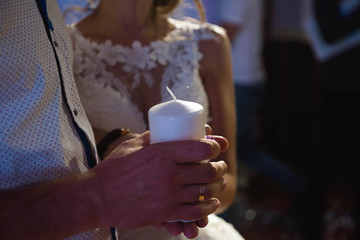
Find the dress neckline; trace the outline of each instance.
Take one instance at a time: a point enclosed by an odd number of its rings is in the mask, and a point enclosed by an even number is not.
[[[150,47],[150,46],[159,42],[170,42],[179,37],[179,32],[181,32],[182,26],[183,21],[175,19],[169,17],[168,19],[169,23],[173,26],[172,30],[163,38],[150,41],[146,43],[144,43],[138,40],[134,40],[131,44],[127,45],[124,45],[119,43],[115,43],[110,39],[100,42],[96,41],[89,37],[86,37],[81,30],[79,30],[75,23],[70,24],[69,27],[76,34],[81,38],[84,40],[88,41],[91,45],[97,47],[97,48],[105,46],[119,47],[128,48],[133,48],[134,44],[139,45],[143,47]],[[196,24],[194,23],[188,23],[191,24]]]

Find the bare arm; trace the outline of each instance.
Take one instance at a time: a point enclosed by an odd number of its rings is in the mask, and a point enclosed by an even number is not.
[[[201,62],[201,76],[209,99],[210,109],[210,113],[212,120],[210,124],[213,129],[213,134],[225,136],[229,142],[229,148],[218,157],[217,160],[223,159],[228,164],[228,171],[225,175],[227,182],[227,189],[219,196],[222,204],[218,211],[219,213],[227,209],[232,203],[235,197],[236,192],[237,178],[236,145],[236,124],[234,91],[231,67],[230,44],[228,37],[224,34],[218,36],[221,41],[205,41],[200,44],[201,51],[204,55],[203,59]]]
[[[215,157],[221,152],[221,139],[217,142],[209,140],[179,142],[148,145],[148,132],[124,143],[109,154],[106,160],[87,172],[70,176],[16,192],[0,194],[0,239],[59,239],[100,227],[106,227],[118,226],[124,228],[140,227],[145,225],[156,224],[176,219],[201,219],[215,211],[218,206],[217,200],[212,198],[218,195],[224,188],[221,184],[223,175],[227,168],[225,163],[197,164],[184,164],[186,163]],[[197,202],[198,186],[202,183],[208,183],[213,185],[211,192],[207,192],[206,201],[201,204]]]
[[[226,31],[226,33],[232,45],[232,42],[233,44],[235,38],[239,31],[241,31],[241,26],[242,25],[228,22],[223,22],[220,24]]]

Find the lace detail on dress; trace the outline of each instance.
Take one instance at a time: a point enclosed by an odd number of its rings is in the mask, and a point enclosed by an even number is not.
[[[134,131],[143,131],[147,129],[144,116],[136,104],[131,101],[132,94],[137,94],[135,89],[141,84],[146,84],[149,88],[153,87],[155,79],[150,72],[155,69],[161,69],[160,95],[162,102],[172,99],[166,90],[166,86],[170,87],[178,99],[193,101],[203,104],[208,118],[208,99],[199,74],[199,62],[202,57],[199,47],[199,41],[211,39],[216,41],[217,35],[213,32],[224,31],[220,28],[210,24],[198,24],[169,19],[175,28],[164,40],[156,40],[144,46],[138,41],[134,41],[130,47],[114,44],[109,40],[102,43],[97,43],[85,37],[76,29],[75,25],[70,25],[69,30],[74,42],[74,71],[81,98],[88,115],[90,121],[94,127],[105,130],[109,130],[113,127],[126,127]],[[130,118],[133,126],[125,126],[129,121],[124,122],[124,118]],[[117,95],[113,100],[109,97]],[[104,119],[100,121],[100,113]],[[119,116],[120,112],[126,116]],[[121,74],[117,72],[120,68]]]

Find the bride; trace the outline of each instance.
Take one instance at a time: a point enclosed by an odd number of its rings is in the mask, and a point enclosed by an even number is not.
[[[204,107],[208,124],[212,125],[213,133],[224,136],[229,140],[230,146],[219,158],[225,160],[229,170],[226,174],[227,187],[220,197],[221,205],[217,214],[226,210],[233,202],[236,192],[237,177],[236,173],[235,138],[235,111],[230,59],[230,46],[226,34],[222,28],[207,23],[173,19],[169,16],[180,4],[180,0],[100,0],[87,16],[77,23],[68,26],[74,45],[74,73],[81,99],[95,133],[97,143],[110,131],[121,128],[129,128],[131,132],[140,133],[148,130],[147,113],[151,106],[171,99],[165,88],[169,87],[178,99],[198,102]],[[209,224],[199,232],[197,239],[227,239],[238,240],[243,239],[231,224],[213,214],[209,216]],[[132,230],[116,229],[120,239],[186,239],[185,235],[173,236],[164,229],[159,229],[151,226]],[[200,1],[195,1],[204,20],[204,13]]]

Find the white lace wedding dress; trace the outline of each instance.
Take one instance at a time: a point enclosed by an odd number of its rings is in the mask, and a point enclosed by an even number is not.
[[[133,42],[130,46],[124,46],[107,41],[100,43],[95,42],[83,36],[74,24],[67,26],[74,42],[74,73],[81,99],[90,121],[93,127],[101,130],[108,131],[118,128],[128,128],[133,132],[140,133],[147,130],[147,111],[152,105],[172,99],[166,90],[166,85],[170,88],[178,99],[198,102],[203,105],[208,121],[209,119],[208,99],[199,74],[199,62],[202,57],[199,47],[199,41],[216,40],[215,32],[224,30],[216,26],[208,24],[198,24],[170,19],[175,28],[162,40],[154,41],[144,45],[137,41]],[[209,223],[207,227],[200,230],[200,235],[195,239],[238,240],[243,239],[233,226],[212,213],[209,217]],[[158,229],[151,227],[129,230],[117,229],[120,239],[134,239],[138,240],[153,239],[162,240],[187,239],[184,235],[174,236],[168,233],[166,229]],[[153,102],[143,100],[151,97]]]

